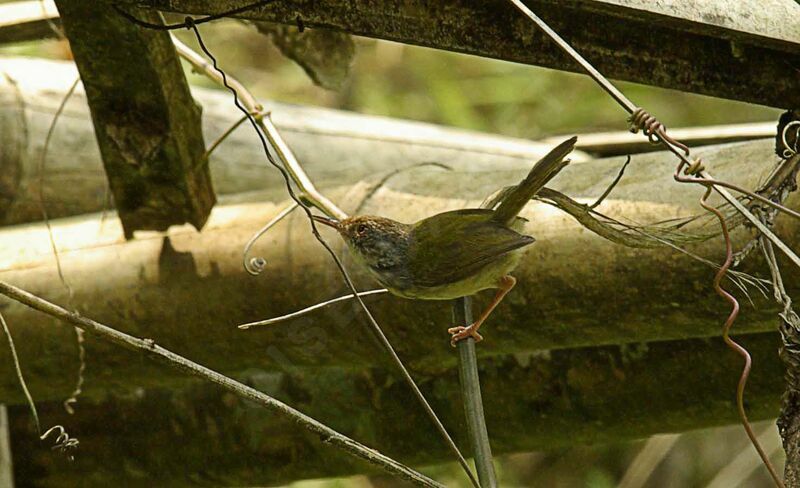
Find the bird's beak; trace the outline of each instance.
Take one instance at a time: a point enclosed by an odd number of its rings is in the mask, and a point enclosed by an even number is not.
[[[339,221],[326,217],[315,215],[311,217],[317,222],[328,226],[338,230],[340,229],[340,225]]]

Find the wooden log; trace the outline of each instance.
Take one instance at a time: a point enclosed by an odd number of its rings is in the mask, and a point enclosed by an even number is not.
[[[798,50],[800,36],[792,20],[800,16],[800,5],[780,0],[709,0],[691,3],[650,2],[643,0],[527,0],[527,4],[601,71],[612,78],[772,106],[790,108],[800,105],[795,79],[787,74],[788,67],[800,65]],[[305,25],[337,29],[353,34],[571,71],[578,69],[550,40],[506,1],[452,0],[433,2],[399,2],[392,0],[325,0],[300,4],[277,2],[239,14],[243,18],[295,24],[300,17]],[[124,0],[129,5],[146,6],[166,11],[194,14],[219,14],[242,6],[237,0]]]
[[[113,217],[87,216],[54,222],[55,234],[80,311],[166,345],[224,371],[235,372],[256,365],[272,372],[285,369],[303,373],[301,366],[337,365],[349,368],[383,364],[382,355],[360,325],[354,307],[331,309],[291,325],[249,334],[233,330],[233,323],[288,311],[330,295],[340,282],[309,239],[304,221],[296,219],[284,223],[264,242],[269,270],[255,280],[241,272],[239,250],[251,231],[279,209],[275,196],[282,191],[276,182],[266,203],[231,205],[216,209],[207,228],[199,234],[187,228],[171,229],[168,241],[153,233],[125,244],[119,222]],[[716,358],[704,350],[693,356],[694,345],[707,341],[676,340],[666,350],[658,340],[715,335],[724,310],[710,290],[711,272],[665,250],[627,250],[601,240],[553,210],[538,203],[529,207],[530,230],[539,240],[520,270],[521,287],[490,325],[492,332],[481,346],[485,361],[512,361],[508,354],[555,348],[550,357],[582,353],[568,348],[626,343],[625,347],[586,349],[602,358],[633,347],[630,343],[657,341],[645,347],[661,353],[622,371],[623,380],[638,372],[652,378],[697,380],[684,394],[662,382],[641,389],[636,382],[618,385],[649,400],[654,389],[688,403],[672,412],[687,426],[698,426],[708,403],[696,394],[713,383],[728,394],[735,380],[736,356],[726,356],[731,363],[708,363],[712,376],[698,376],[699,357]],[[502,166],[465,163],[452,173],[427,166],[396,175],[375,193],[370,181],[331,190],[330,195],[345,206],[410,220],[440,210],[475,204],[487,193],[515,181],[530,168],[528,159]],[[70,331],[49,327],[53,323],[11,304],[2,310],[10,320],[38,399],[59,399],[73,387],[75,354]],[[636,157],[624,180],[602,208],[607,212],[644,221],[692,212],[699,189],[672,183],[669,173],[674,161],[661,153]],[[403,357],[412,359],[416,373],[431,378],[442,376],[455,361],[442,330],[448,322],[446,304],[387,301],[378,310],[380,319],[390,325],[387,331],[400,346]],[[41,224],[6,229],[0,233],[0,276],[66,303],[52,263],[47,237]],[[90,341],[87,398],[136,384],[175,387],[177,381],[160,369]],[[588,388],[578,411],[610,404],[617,419],[625,406],[638,406],[632,398],[624,401],[608,383],[619,379],[619,365],[629,353],[623,352],[603,368],[591,361],[572,367],[544,390],[543,402],[563,380],[576,381],[572,388]],[[771,167],[772,149],[769,141],[712,148],[699,152],[721,177],[752,186]],[[556,187],[587,202],[599,195],[618,170],[620,158],[573,165],[557,180]],[[775,317],[765,301],[756,298],[757,314],[746,308],[738,330],[772,330]],[[764,334],[751,344],[768,381],[781,382],[772,365],[776,336]],[[756,380],[749,399],[765,406],[754,408],[753,418],[774,416],[778,386],[763,386]],[[595,416],[568,420],[578,426],[594,421],[598,431],[585,430],[586,441],[604,439],[607,432],[631,433],[623,426],[611,428],[596,409]],[[20,401],[9,364],[0,367],[8,381],[0,387],[0,394]],[[779,220],[779,232],[795,245],[796,224]],[[719,259],[720,242],[693,247],[698,253]],[[658,375],[648,367],[685,359],[684,369],[666,369]],[[499,406],[524,405],[531,392],[515,384],[522,397]],[[371,147],[370,159],[382,162],[380,144]],[[496,399],[513,398],[504,389],[491,393]],[[720,411],[708,409],[709,417],[720,419]],[[725,405],[733,420],[733,409],[728,396]],[[473,154],[462,150],[464,160]]]
[[[126,243],[118,220],[98,214],[52,222],[66,278],[75,291],[74,301],[80,311],[128,332],[157,339],[164,346],[223,371],[238,371],[255,363],[271,369],[284,362],[309,366],[382,365],[384,358],[352,303],[343,304],[278,326],[245,332],[235,329],[237,324],[279,315],[343,293],[342,279],[318,244],[309,237],[306,219],[297,212],[273,229],[253,251],[267,259],[267,271],[255,279],[242,271],[242,248],[252,233],[287,204],[281,201],[220,206],[215,209],[204,232],[181,227]],[[667,248],[635,249],[613,244],[584,229],[569,216],[543,203],[531,204],[523,213],[530,221],[527,231],[537,239],[515,274],[520,284],[487,323],[487,340],[480,346],[483,355],[718,335],[727,306],[715,296],[711,286],[713,269]],[[349,212],[373,213],[410,221],[448,209],[478,205],[486,194],[519,180],[529,169],[528,162],[520,162],[516,170],[471,171],[421,167],[394,176],[380,190],[367,181],[330,191],[327,195]],[[696,213],[700,188],[671,181],[672,157],[658,152],[635,157],[614,193],[599,207],[606,213],[644,222]],[[449,320],[446,304],[382,297],[368,299],[402,356],[423,373],[455,362],[444,328]],[[66,305],[66,290],[58,280],[46,229],[41,223],[3,229],[0,233],[0,278]],[[76,361],[71,331],[44,329],[52,321],[12,303],[4,314],[19,335],[21,355],[38,364],[39,377],[51,386],[72,381],[67,367]],[[707,148],[697,153],[724,179],[751,186],[772,168],[771,141]],[[554,182],[555,187],[587,202],[593,201],[615,176],[622,161],[614,159],[569,165]],[[751,291],[755,309],[745,306],[736,328],[744,333],[775,330],[775,310],[769,299]],[[693,252],[719,262],[723,246],[717,238],[690,247]],[[798,222],[780,217],[775,230],[795,247]],[[115,353],[102,344],[91,344],[89,356],[114,361]],[[151,373],[139,363],[120,364],[129,379]],[[0,365],[5,391],[16,391],[9,364]],[[374,284],[346,259],[362,289]],[[796,288],[798,271],[787,267],[786,280],[792,293]],[[733,233],[738,246],[751,236],[747,229]],[[325,232],[326,238],[341,251],[339,237]]]
[[[38,192],[41,186],[49,215],[53,218],[100,211],[113,207],[108,200],[108,187],[84,91],[80,84],[68,103],[54,130],[43,179],[40,174],[43,143],[55,113],[69,87],[78,75],[74,64],[27,58],[3,58],[0,63],[0,139],[5,149],[0,154],[0,223],[5,225],[42,219]],[[340,111],[269,102],[265,106],[288,143],[315,182],[323,189],[346,184],[368,176],[431,161],[439,161],[457,169],[465,164],[473,167],[506,169],[516,167],[520,162],[536,160],[548,151],[551,145],[524,140],[381,117],[361,115]],[[283,198],[280,175],[263,160],[263,151],[252,128],[243,123],[211,156],[209,166],[216,191],[221,195],[254,191],[269,191],[276,198]],[[235,108],[229,92],[193,87],[193,95],[203,107],[202,121],[205,140],[214,141],[241,117]],[[573,153],[573,161],[585,161],[589,157],[580,151]]]
[[[163,230],[174,224],[192,223],[197,229],[202,227],[215,200],[207,162],[203,156],[205,148],[200,122],[201,110],[192,98],[180,63],[168,32],[141,29],[123,18],[106,2],[85,2],[81,0],[58,0],[56,4],[87,94],[98,143],[113,197],[128,238],[137,230]],[[157,13],[136,10],[146,20],[158,23],[162,19]]]
[[[32,433],[24,404],[11,410],[13,447],[17,458],[24,460],[18,473],[28,484],[69,486],[78,475],[106,486],[128,486],[133,478],[142,484],[163,486],[195,483],[231,486],[281,484],[299,479],[373,472],[372,468],[324,445],[291,423],[211,387],[192,384],[156,390],[140,389],[136,395],[109,396],[106,392],[96,402],[80,401],[76,415],[66,418],[60,403],[40,404],[42,418],[66,423],[69,433],[81,441],[74,464],[67,471],[58,453],[51,453]],[[737,422],[733,391],[741,361],[718,340],[699,339],[557,351],[482,359],[482,380],[487,422],[495,454],[560,449],[581,444],[614,443],[666,432],[676,432]],[[251,369],[241,379],[407,464],[423,466],[452,460],[403,384],[382,370],[330,368],[310,370],[292,368],[268,372]],[[754,355],[756,366],[746,396],[751,420],[773,418],[778,410],[781,387],[781,365],[775,354],[777,333],[749,335],[743,341]],[[422,388],[462,447],[467,443],[456,370],[449,368],[425,377]],[[167,368],[159,368],[153,375],[163,375]]]

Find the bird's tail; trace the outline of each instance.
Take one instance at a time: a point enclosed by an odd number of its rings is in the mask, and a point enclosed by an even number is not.
[[[525,179],[509,191],[504,197],[496,209],[493,218],[497,221],[508,225],[517,215],[531,198],[562,169],[568,164],[569,160],[563,159],[573,150],[578,136],[573,136],[557,146],[535,164]]]

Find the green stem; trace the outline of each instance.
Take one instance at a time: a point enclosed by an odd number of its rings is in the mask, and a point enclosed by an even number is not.
[[[459,375],[462,391],[462,395],[470,440],[476,467],[481,487],[486,488],[496,488],[497,484],[482,401],[477,363],[475,340],[471,338],[467,338],[456,343],[459,355]],[[454,325],[468,325],[473,322],[472,311],[472,301],[470,297],[462,297],[453,302],[453,319]]]

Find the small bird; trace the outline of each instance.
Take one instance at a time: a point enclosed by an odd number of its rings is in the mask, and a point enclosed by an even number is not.
[[[478,330],[491,313],[517,282],[510,274],[520,262],[523,248],[533,243],[535,238],[520,233],[527,219],[517,216],[529,200],[570,161],[564,159],[574,148],[578,137],[573,137],[560,144],[535,164],[525,179],[502,193],[494,209],[462,209],[440,213],[411,224],[402,223],[384,217],[363,215],[336,220],[314,215],[316,221],[336,229],[348,246],[356,261],[367,268],[379,283],[395,295],[406,298],[430,300],[448,300],[471,295],[486,289],[498,289],[495,298],[472,324],[450,328],[451,344],[470,336],[479,342],[483,339]]]

